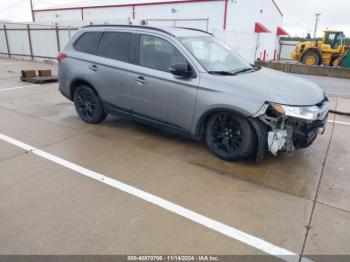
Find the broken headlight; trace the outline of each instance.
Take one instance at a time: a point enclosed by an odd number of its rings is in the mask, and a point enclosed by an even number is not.
[[[300,106],[302,107],[296,106],[291,106],[278,104],[274,103],[270,103],[270,104],[275,111],[283,115],[295,118],[300,119],[311,121],[313,121],[319,119],[322,114],[326,111],[328,112],[328,106],[329,105],[325,104],[321,107],[317,106],[318,105],[310,106]]]

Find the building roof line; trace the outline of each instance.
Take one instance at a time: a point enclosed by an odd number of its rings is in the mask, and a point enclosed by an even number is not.
[[[68,7],[54,8],[38,9],[34,9],[33,12],[57,11],[70,10],[92,9],[97,8],[101,8],[122,7],[128,7],[143,6],[152,5],[173,4],[188,3],[203,2],[222,1],[226,1],[224,0],[181,0],[177,1],[171,0],[167,0],[169,1],[157,2],[141,3],[137,3],[131,4],[133,3],[125,4],[104,5],[88,6],[82,6]],[[273,3],[277,10],[283,18],[283,16],[284,16],[281,10],[277,4],[275,0],[272,0]]]
[[[122,7],[142,6],[153,5],[174,4],[186,3],[205,2],[222,1],[226,1],[224,0],[181,0],[177,1],[171,0],[167,0],[169,1],[157,2],[153,2],[137,3],[131,4],[133,3],[125,4],[104,5],[88,6],[84,6],[64,7],[56,8],[36,9],[32,11],[37,12],[54,11],[71,10],[88,9],[101,8]]]

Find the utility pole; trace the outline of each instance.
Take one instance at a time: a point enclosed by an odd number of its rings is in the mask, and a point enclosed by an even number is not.
[[[316,19],[314,31],[314,36],[312,37],[316,38],[317,30],[319,21],[319,17],[321,14],[322,13],[317,13],[315,14],[316,18]]]
[[[32,18],[32,22],[35,22],[35,17],[33,7],[33,0],[30,0],[30,5]]]

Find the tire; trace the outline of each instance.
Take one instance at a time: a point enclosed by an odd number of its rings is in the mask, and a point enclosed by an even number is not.
[[[308,51],[310,52],[306,52],[303,56],[302,63],[308,65],[319,65],[320,61],[320,58],[317,53],[316,53],[312,51]]]
[[[215,114],[209,118],[206,127],[205,136],[208,147],[213,154],[222,159],[228,161],[232,161],[242,159],[246,159],[253,151],[255,144],[255,134],[253,129],[247,119],[229,112],[221,112]]]
[[[84,121],[91,124],[97,124],[101,122],[105,119],[107,115],[104,111],[102,104],[99,98],[92,88],[85,85],[83,85],[78,87],[75,91],[74,96],[74,102],[76,111],[80,118]]]

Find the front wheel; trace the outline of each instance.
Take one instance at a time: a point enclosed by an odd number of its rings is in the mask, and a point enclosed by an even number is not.
[[[230,161],[247,158],[252,152],[254,148],[254,131],[247,119],[229,112],[222,112],[214,114],[208,121],[206,128],[206,141],[210,151],[220,158],[224,160]]]
[[[107,115],[104,111],[101,102],[99,98],[93,90],[93,89],[88,86],[82,85],[75,90],[74,96],[74,100],[75,108],[80,118],[84,121],[88,123],[95,124],[99,123],[105,119]]]
[[[302,63],[308,65],[319,65],[320,59],[318,55],[314,52],[310,51],[311,52],[305,52],[307,53],[303,56]]]

